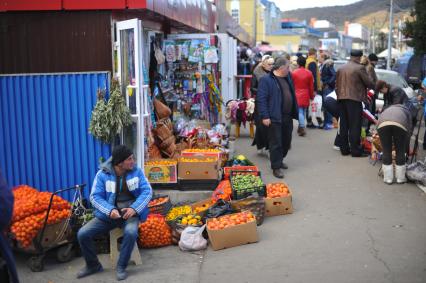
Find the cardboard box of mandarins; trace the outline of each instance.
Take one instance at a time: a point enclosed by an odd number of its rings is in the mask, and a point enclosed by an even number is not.
[[[217,158],[213,157],[195,157],[197,156],[189,157],[185,157],[181,156],[178,161],[178,179],[183,180],[217,180],[219,176],[218,169],[218,163]]]
[[[266,216],[273,216],[289,214],[293,213],[292,196],[292,192],[285,183],[279,183],[275,184],[267,184],[267,195],[265,198],[265,211]]]
[[[256,220],[254,216],[251,212],[245,211],[243,212],[227,215],[216,218],[207,219],[207,230],[210,242],[213,250],[217,250],[258,242],[258,238]]]

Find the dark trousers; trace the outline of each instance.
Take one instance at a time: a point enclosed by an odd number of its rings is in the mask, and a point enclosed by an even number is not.
[[[350,153],[354,156],[361,155],[362,153],[360,141],[361,130],[362,120],[362,103],[357,101],[349,100],[339,100],[338,103],[339,104],[340,130],[341,143],[340,148],[341,153],[345,155]]]
[[[282,119],[282,123],[273,123],[269,126],[268,131],[268,138],[269,148],[271,167],[273,169],[277,169],[281,168],[282,161],[286,156],[290,147],[292,138],[293,125],[293,121],[290,115],[285,115]]]
[[[388,165],[392,164],[392,146],[395,145],[396,157],[396,165],[405,165],[405,154],[407,151],[408,141],[408,132],[402,128],[394,125],[390,125],[388,126],[384,126],[378,129],[378,133],[379,135],[383,153],[382,159],[383,165]]]
[[[334,90],[330,88],[327,88],[323,90],[322,95],[322,103],[324,115],[324,126],[325,126],[332,123],[332,119],[334,115],[330,112],[328,110],[326,106],[325,107],[325,102],[327,99],[327,95],[331,93]]]

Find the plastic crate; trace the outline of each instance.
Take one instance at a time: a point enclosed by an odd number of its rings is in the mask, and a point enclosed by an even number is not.
[[[218,180],[179,180],[179,184],[180,190],[184,191],[203,190],[210,191],[214,191],[216,188],[219,182]]]
[[[261,178],[261,173],[258,171],[231,171],[230,175],[230,179],[232,191],[232,199],[235,200],[239,200],[253,195],[254,194],[258,194],[258,196],[265,197],[266,195],[266,186],[262,180],[263,185],[259,186],[255,186],[237,190],[234,187],[233,182],[233,178],[237,175],[242,175],[240,174],[246,175],[248,174],[258,176]]]
[[[229,179],[231,170],[232,171],[254,171],[258,172],[259,171],[257,166],[240,166],[236,165],[238,166],[226,167],[222,168],[224,169],[224,179]]]
[[[150,212],[150,213],[157,214],[161,214],[162,216],[166,216],[172,206],[169,196],[165,195],[156,195],[150,200],[153,200],[164,197],[165,198],[167,198],[167,201],[163,202],[163,203],[151,206],[148,205]]]

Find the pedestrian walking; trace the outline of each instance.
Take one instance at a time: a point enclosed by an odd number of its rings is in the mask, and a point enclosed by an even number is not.
[[[319,57],[320,68],[319,66],[320,71],[320,75],[322,84],[322,89],[323,107],[324,105],[326,96],[335,90],[336,73],[334,68],[334,64],[333,60],[329,58],[327,54],[323,53]],[[332,118],[334,117],[324,108],[324,130],[329,130],[334,128]]]
[[[406,172],[406,154],[409,144],[412,128],[412,119],[409,108],[407,106],[400,104],[395,104],[386,108],[379,116],[378,129],[378,133],[381,143],[383,156],[382,157],[382,161],[383,181],[388,184],[392,184],[395,177],[397,184],[406,183],[406,178],[405,174]],[[396,158],[395,175],[394,173],[392,161],[392,152],[395,148]]]
[[[317,57],[317,50],[314,48],[310,48],[308,52],[308,56],[306,62],[306,66],[305,66],[307,70],[311,71],[312,74],[314,79],[314,91],[315,95],[320,95],[321,93],[321,79],[320,74]],[[313,118],[308,115],[307,122],[308,120],[307,127],[310,128],[316,128],[314,124],[312,123],[312,119]],[[316,118],[318,122],[319,128],[323,128],[323,122],[321,118],[317,117]]]
[[[306,136],[305,126],[306,128],[305,121],[306,112],[310,104],[310,100],[314,99],[314,81],[312,73],[305,68],[306,63],[306,59],[301,55],[297,60],[298,68],[292,74],[295,90],[298,108],[298,116],[299,124],[297,132],[299,136]]]
[[[369,54],[367,63],[366,67],[367,73],[374,84],[375,86],[377,82],[378,80],[377,75],[375,71],[375,67],[378,61],[378,58],[376,54],[372,53],[370,54]],[[376,105],[377,91],[373,90],[374,94],[375,95],[371,96],[371,101],[369,105],[368,104],[368,109],[372,112],[370,113],[376,114]],[[366,131],[367,135],[368,134],[371,126],[371,124],[369,121]]]
[[[368,102],[367,91],[368,88],[373,89],[374,85],[370,79],[366,71],[365,66],[361,65],[360,61],[362,54],[362,50],[351,50],[351,58],[349,62],[341,67],[337,72],[336,77],[336,93],[339,106],[340,128],[341,143],[340,150],[342,155],[352,155],[352,157],[361,157],[368,156],[363,153],[360,141],[362,118],[362,102]]]
[[[273,175],[278,178],[285,178],[282,169],[289,168],[283,161],[287,154],[291,144],[293,125],[293,119],[298,120],[298,111],[292,78],[289,72],[289,61],[283,57],[279,57],[274,64],[273,71],[261,78],[259,85],[257,97],[260,117],[264,126],[268,127],[268,140],[269,146],[271,167],[273,171]]]
[[[255,121],[255,134],[252,146],[256,145],[258,152],[258,154],[262,154],[268,147],[268,143],[267,138],[268,133],[267,128],[265,128],[259,116],[258,109],[257,100],[255,100],[254,123]],[[274,59],[269,55],[264,55],[260,63],[254,68],[251,84],[251,90],[252,96],[256,99],[258,87],[259,80],[264,76],[268,74],[272,69],[274,63]]]

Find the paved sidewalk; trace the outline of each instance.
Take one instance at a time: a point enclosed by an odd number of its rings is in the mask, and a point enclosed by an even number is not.
[[[258,229],[260,239],[258,243],[217,251],[209,250],[195,253],[183,253],[176,246],[142,251],[143,267],[131,267],[128,282],[287,282],[375,282],[426,282],[426,195],[413,184],[395,185],[390,186],[383,183],[377,175],[379,167],[370,165],[367,158],[343,157],[331,147],[336,131],[308,130],[307,137],[301,138],[294,134],[292,148],[286,161],[290,168],[285,171],[285,180],[293,190],[295,212],[290,215],[267,218]],[[79,258],[65,264],[57,264],[52,260],[46,262],[46,270],[41,273],[32,273],[24,264],[25,257],[18,258],[19,270],[22,282],[115,282],[115,273],[110,269],[108,255],[102,255],[101,260],[107,268],[103,273],[80,281],[74,279],[75,274],[84,262]],[[276,181],[269,169],[269,162],[266,157],[258,156],[249,138],[240,138],[237,143],[238,152],[244,154],[261,168],[264,180],[268,182]]]

